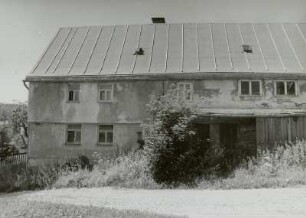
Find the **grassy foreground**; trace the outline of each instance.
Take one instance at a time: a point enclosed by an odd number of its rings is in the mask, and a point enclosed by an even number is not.
[[[270,188],[292,187],[302,185],[306,185],[306,141],[298,141],[295,143],[277,147],[274,151],[265,151],[257,156],[259,157],[248,160],[226,177],[217,177],[212,175],[210,178],[199,178],[191,188],[185,185],[176,188],[220,189],[231,189]],[[99,187],[112,186],[130,188],[159,189],[164,187],[171,188],[171,187],[158,184],[154,181],[147,166],[147,161],[140,152],[119,157],[115,160],[107,161],[100,159],[96,164],[93,171],[84,170],[80,170],[76,172],[66,172],[59,177],[54,186],[58,188],[71,187]]]
[[[103,218],[135,218],[139,217],[144,218],[170,218],[178,216],[158,215],[150,213],[133,210],[118,210],[114,209],[91,206],[84,206],[74,205],[55,203],[44,202],[26,201],[18,199],[18,196],[6,197],[0,195],[0,218],[23,217],[28,218],[37,217],[65,217],[69,218],[80,217]]]
[[[23,171],[12,173],[9,169],[6,173],[0,173],[0,191],[14,191],[53,188],[65,188],[74,187],[78,188],[87,187],[104,187],[108,186],[117,187],[141,189],[154,189],[173,188],[172,186],[160,184],[155,182],[148,166],[148,160],[141,150],[127,154],[121,155],[114,158],[108,159],[98,155],[94,160],[93,170],[79,168],[75,170],[64,170],[57,165],[41,166],[31,167],[27,172]],[[278,147],[272,151],[267,151],[260,154],[256,158],[250,159],[234,170],[231,174],[226,177],[215,176],[213,171],[209,178],[205,177],[197,178],[194,184],[177,186],[175,188],[221,189],[231,189],[272,188],[292,187],[302,185],[306,185],[306,141],[297,141],[297,142]]]

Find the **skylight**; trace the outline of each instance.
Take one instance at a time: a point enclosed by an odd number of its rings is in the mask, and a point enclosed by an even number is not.
[[[252,52],[252,47],[250,45],[244,44],[243,46],[242,44],[243,50],[244,52],[248,53],[252,53],[253,51]]]
[[[151,18],[152,22],[153,23],[165,23],[165,18],[163,17],[153,17]]]

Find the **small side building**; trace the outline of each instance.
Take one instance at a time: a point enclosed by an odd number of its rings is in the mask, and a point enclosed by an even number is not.
[[[110,154],[118,150],[136,149],[141,135],[140,125],[145,118],[145,107],[152,93],[163,94],[174,85],[185,99],[198,101],[201,109],[197,122],[204,138],[209,138],[211,142],[229,148],[236,146],[252,146],[255,151],[259,148],[272,146],[277,143],[306,138],[306,24],[202,24],[156,24],[117,26],[61,28],[33,70],[24,80],[29,83],[29,156],[35,159],[65,159],[80,154],[90,155],[95,151],[105,154]]]

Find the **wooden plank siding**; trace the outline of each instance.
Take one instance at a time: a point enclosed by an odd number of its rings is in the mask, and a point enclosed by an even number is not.
[[[274,144],[278,143],[282,144],[286,142],[306,139],[306,117],[300,116],[294,117],[260,117],[256,118],[256,126],[257,144],[262,147],[272,148]]]

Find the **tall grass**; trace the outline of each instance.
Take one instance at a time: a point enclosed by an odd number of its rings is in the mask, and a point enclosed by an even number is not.
[[[228,177],[224,178],[213,176],[209,178],[203,178],[196,181],[196,186],[190,187],[185,185],[178,188],[182,188],[217,189],[237,189],[242,188],[246,189],[253,188],[269,188],[284,187],[300,185],[306,185],[306,141],[297,141],[297,142],[278,147],[273,151],[266,151],[258,154],[257,158],[250,159],[234,170]],[[132,153],[119,155],[115,158],[106,158],[96,154],[94,158],[94,166],[92,171],[79,169],[78,171],[64,171],[53,186],[59,188],[66,187],[99,187],[110,186],[130,188],[143,188],[147,189],[170,188],[174,188],[171,186],[165,186],[157,184],[153,179],[148,168],[148,161],[142,150]]]
[[[85,169],[81,169],[75,172],[68,171],[64,172],[54,185],[54,187],[58,188],[65,187],[96,187],[113,186],[131,188],[144,188],[155,189],[161,187],[156,184],[152,178],[151,174],[149,173],[147,160],[144,155],[142,151],[137,151],[126,154],[120,154],[114,158],[109,158],[103,157],[96,153],[94,155],[94,160],[95,164],[92,171]]]
[[[294,143],[290,143],[283,146],[279,146],[273,151],[266,151],[259,153],[257,158],[251,159],[235,170],[228,178],[218,179],[209,179],[211,180],[203,179],[198,182],[198,188],[221,189],[254,188],[272,188],[293,186],[306,185],[306,141],[297,141]]]
[[[155,182],[149,170],[148,158],[144,155],[144,151],[140,150],[126,154],[119,154],[115,157],[111,157],[107,158],[95,153],[93,157],[93,168],[79,167],[73,168],[64,166],[59,164],[37,165],[30,165],[26,171],[24,167],[17,167],[13,170],[4,168],[0,169],[0,191],[11,191],[24,190],[43,189],[53,187],[59,188],[68,187],[101,187],[108,186],[130,188],[155,189],[166,188],[172,188],[174,187],[160,185]],[[250,159],[234,170],[232,174],[225,178],[216,177],[203,178],[196,181],[196,187],[200,189],[207,189],[270,188],[306,185],[306,141],[297,141],[297,142],[279,146],[273,151],[266,151],[258,154],[257,158]],[[179,188],[193,188],[195,187],[182,186]]]
[[[2,166],[0,169],[0,192],[8,192],[26,190],[35,190],[40,189],[51,188],[60,175],[62,170],[59,164],[55,163],[49,164],[29,164],[26,168],[25,164],[21,164],[8,166]]]

